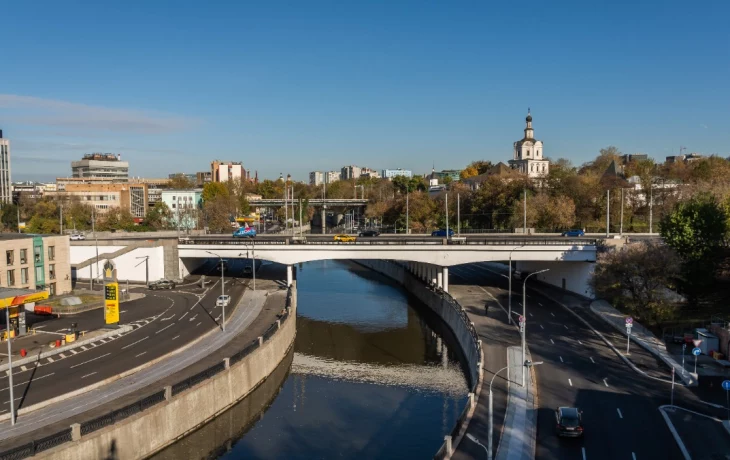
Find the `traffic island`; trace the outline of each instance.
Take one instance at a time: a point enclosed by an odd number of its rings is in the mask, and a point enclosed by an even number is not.
[[[666,405],[660,407],[659,410],[686,460],[705,458],[725,458],[730,450],[730,435],[723,425],[723,421],[709,416],[675,406]]]

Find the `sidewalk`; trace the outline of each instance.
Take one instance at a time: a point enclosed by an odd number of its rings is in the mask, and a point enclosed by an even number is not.
[[[492,452],[500,454],[500,458],[519,458],[530,459],[534,458],[535,435],[535,420],[529,418],[527,412],[535,408],[521,399],[520,408],[516,407],[520,399],[520,385],[508,385],[507,374],[504,370],[495,378],[495,373],[507,366],[507,347],[520,347],[520,338],[516,327],[508,324],[506,312],[496,299],[480,286],[462,284],[452,279],[450,293],[465,310],[478,331],[484,355],[483,373],[484,383],[472,419],[467,428],[467,434],[475,437],[483,446],[488,443],[488,435],[489,413],[488,408],[489,384],[493,377],[493,424],[494,428]],[[465,437],[458,445],[452,456],[453,459],[485,458],[485,448]],[[529,437],[518,436],[529,421],[532,425],[533,434]],[[531,443],[507,455],[517,444],[526,440]],[[503,436],[507,439],[499,452],[500,440]],[[485,307],[488,312],[485,316]]]
[[[521,372],[519,368],[508,369],[509,377],[509,396],[507,413],[505,418],[504,429],[496,456],[497,460],[526,460],[535,458],[537,415],[534,384],[532,368],[529,372],[525,387],[521,386]],[[507,353],[509,366],[519,365],[522,357],[520,347],[509,347]],[[530,360],[529,351],[526,351],[526,360]]]

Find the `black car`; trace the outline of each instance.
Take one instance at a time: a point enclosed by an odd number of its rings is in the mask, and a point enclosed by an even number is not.
[[[582,422],[582,412],[578,408],[568,407],[558,407],[556,410],[556,431],[558,436],[573,437],[582,437],[584,433]]]
[[[376,237],[380,235],[380,234],[378,231],[374,230],[365,230],[359,233],[360,238],[361,237]]]
[[[176,285],[173,281],[172,281],[164,279],[158,281],[150,282],[147,287],[151,290],[164,289],[174,289]]]

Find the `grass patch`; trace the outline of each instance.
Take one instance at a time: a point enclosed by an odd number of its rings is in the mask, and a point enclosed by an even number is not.
[[[103,295],[85,294],[75,296],[81,300],[82,304],[88,304],[103,301]],[[70,296],[65,296],[63,297],[59,297],[43,302],[44,305],[48,305],[56,307],[62,306],[60,301],[64,298]]]

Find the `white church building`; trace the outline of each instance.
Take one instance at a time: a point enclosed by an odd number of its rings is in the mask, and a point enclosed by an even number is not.
[[[513,159],[509,161],[510,167],[528,175],[531,178],[537,178],[548,175],[550,162],[543,157],[543,142],[534,138],[534,132],[532,126],[532,117],[528,108],[528,114],[526,118],[526,127],[524,130],[524,138],[518,141],[514,142]]]

